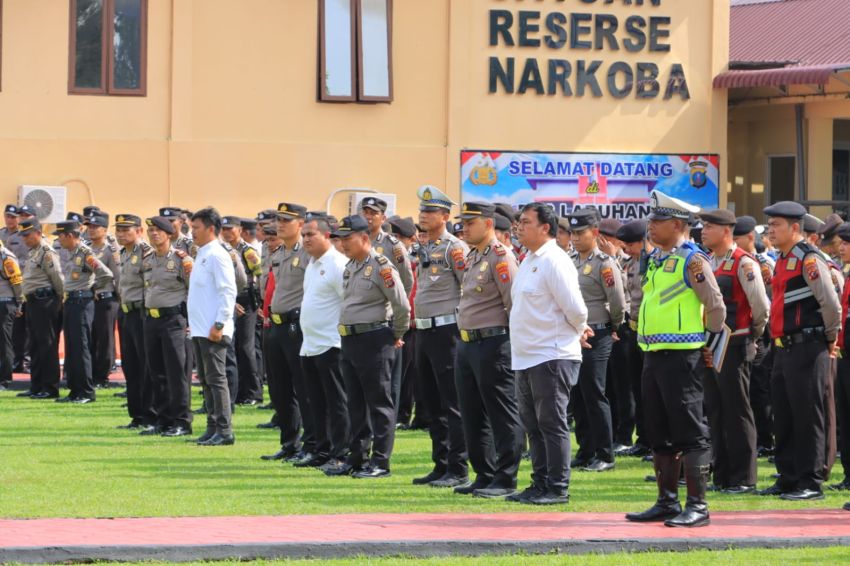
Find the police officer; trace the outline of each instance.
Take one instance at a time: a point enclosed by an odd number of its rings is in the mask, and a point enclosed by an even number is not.
[[[646,512],[626,514],[627,520],[640,522],[661,521],[672,527],[694,527],[706,525],[710,521],[706,497],[710,457],[709,431],[703,413],[702,371],[704,366],[703,349],[706,344],[706,329],[711,333],[708,345],[715,346],[726,315],[723,299],[707,258],[694,244],[687,241],[689,223],[693,224],[698,208],[654,190],[650,196],[649,238],[657,247],[648,263],[638,324],[638,344],[645,353],[642,383],[646,424],[654,455],[653,459],[659,492],[656,504]],[[687,487],[687,503],[682,511],[678,496],[678,479],[682,463]]]
[[[455,379],[470,462],[477,475],[472,485],[455,487],[455,493],[471,493],[480,497],[496,498],[513,494],[516,490],[518,469],[521,456],[522,434],[516,397],[515,377],[510,368],[511,355],[508,328],[508,314],[511,308],[511,284],[519,265],[510,250],[496,239],[494,231],[495,206],[482,202],[465,202],[461,211],[467,243],[473,247],[467,256],[458,313],[461,340],[458,344],[455,365]]]
[[[344,252],[350,259],[343,274],[343,301],[339,324],[341,339],[341,370],[346,383],[351,423],[351,440],[349,456],[343,466],[325,469],[328,476],[349,474],[360,479],[385,477],[390,475],[390,460],[394,443],[395,415],[391,390],[391,370],[396,351],[403,346],[402,338],[408,328],[410,317],[410,306],[398,272],[389,259],[372,249],[368,224],[362,216],[350,216],[343,219],[334,235],[341,239]]]
[[[848,321],[850,314],[850,285],[845,285],[841,302],[842,314],[841,318],[843,322],[838,337],[838,346],[843,354],[838,360],[838,367],[836,383],[836,400],[839,430],[838,445],[845,477],[838,483],[829,487],[834,490],[850,490],[850,346],[850,333],[847,329]],[[841,243],[837,246],[838,258],[845,266],[850,265],[850,223],[844,223],[835,231]]]
[[[261,300],[259,286],[259,280],[262,273],[261,255],[241,237],[243,219],[235,216],[224,216],[222,220],[221,238],[232,247],[247,277],[247,283],[237,296],[237,314],[235,323],[234,344],[238,368],[238,390],[234,400],[238,404],[253,406],[262,401],[262,383],[256,367],[257,360],[255,348],[257,313]]]
[[[797,501],[824,498],[821,488],[826,468],[826,445],[825,394],[831,368],[831,357],[835,357],[837,335],[841,322],[840,304],[827,262],[817,249],[804,241],[802,230],[806,209],[797,202],[784,201],[763,209],[769,218],[768,233],[771,241],[781,253],[775,267],[770,317],[770,334],[776,349],[772,378],[774,421],[776,444],[776,465],[779,477],[774,485],[760,492],[765,495],[778,495],[783,499]]]
[[[14,358],[13,337],[13,326],[14,320],[22,315],[22,277],[19,262],[16,256],[0,242],[0,380],[0,388],[11,383]]]
[[[310,256],[303,247],[301,231],[307,212],[306,206],[285,202],[278,205],[278,234],[283,241],[274,269],[275,287],[269,314],[271,321],[268,348],[265,352],[269,371],[270,390],[281,430],[280,437],[281,450],[267,459],[282,459],[296,463],[312,460],[316,439],[311,418],[309,399],[300,359],[300,353],[303,337],[299,322],[303,295],[303,279]],[[303,425],[303,437],[299,440],[299,429]]]
[[[186,314],[186,304],[189,280],[192,268],[192,259],[185,251],[174,248],[171,239],[176,228],[168,218],[161,216],[146,219],[148,237],[155,252],[142,260],[142,272],[145,287],[144,302],[144,343],[148,366],[154,386],[154,400],[157,416],[157,425],[143,427],[140,434],[170,437],[186,436],[192,434],[190,404],[190,381],[185,372],[187,323]]]
[[[768,320],[769,305],[758,262],[733,242],[733,230],[737,220],[731,211],[724,209],[701,212],[700,217],[704,225],[702,236],[703,243],[711,252],[711,264],[726,307],[726,324],[732,331],[722,369],[706,367],[704,384],[706,405],[712,441],[714,484],[725,493],[737,495],[754,491],[757,479],[756,429],[749,396],[751,360],[755,358],[756,344],[761,338]]]
[[[755,341],[756,353],[751,365],[750,385],[749,392],[756,430],[757,455],[761,457],[773,454],[773,422],[771,398],[771,377],[773,354],[769,332],[765,332],[761,339]],[[758,263],[760,275],[764,285],[769,304],[772,293],[772,280],[775,261],[766,253],[756,232],[757,224],[755,218],[748,216],[737,217],[733,233],[735,244],[745,252],[754,257]]]
[[[71,252],[63,247],[60,240],[58,238],[53,241],[53,249],[58,253],[60,260],[60,267],[64,273],[66,270],[70,261],[71,256]],[[71,211],[66,214],[66,221],[79,223],[81,229],[83,228],[84,216],[80,213]],[[81,241],[83,235],[81,231],[80,235]]]
[[[86,218],[85,224],[90,247],[95,257],[108,268],[113,275],[113,281],[98,289],[94,309],[91,349],[92,353],[92,371],[95,387],[100,388],[108,387],[110,373],[115,363],[115,323],[119,305],[118,294],[120,287],[120,261],[118,244],[107,241],[107,229],[109,225],[109,215],[101,210]]]
[[[237,352],[234,340],[230,340],[225,350],[225,373],[228,386],[231,409],[231,416],[235,411],[235,407],[241,380],[238,365]],[[217,243],[225,250],[230,258],[234,271],[234,277],[237,294],[244,293],[248,284],[248,277],[244,265],[237,252],[228,242],[218,238]],[[216,426],[211,414],[206,411],[206,401],[196,414],[208,414],[208,431],[213,430]],[[193,342],[193,355],[196,357],[201,355],[198,345]],[[238,318],[241,306],[236,305],[234,313],[234,322]],[[224,219],[221,224],[224,225]],[[223,229],[220,235],[224,233]]]
[[[402,351],[402,376],[400,390],[396,407],[396,426],[400,429],[409,429],[414,407],[415,391],[418,386],[418,372],[414,362],[415,354],[415,328],[410,328],[403,338],[404,344]],[[419,243],[416,239],[417,231],[413,217],[394,217],[389,220],[392,232],[402,243],[411,261],[411,269],[415,270],[414,257],[418,256]],[[415,291],[415,282],[413,287],[408,293],[408,301],[412,304]],[[416,409],[419,415],[424,409],[420,403]]]
[[[576,253],[573,258],[578,274],[579,286],[588,311],[587,325],[594,331],[589,341],[590,348],[583,348],[579,378],[572,397],[573,411],[576,423],[576,435],[579,447],[575,460],[571,465],[587,471],[602,472],[614,469],[613,435],[611,409],[606,393],[607,368],[616,332],[625,319],[626,307],[622,276],[616,260],[598,249],[600,218],[597,209],[587,207],[570,214],[571,241]]]
[[[91,339],[95,294],[100,292],[113,281],[113,274],[80,239],[80,224],[74,221],[58,222],[54,234],[58,236],[61,247],[70,253],[64,270],[65,288],[65,297],[62,320],[65,345],[65,367],[68,385],[70,391],[69,396],[56,401],[83,404],[95,401],[95,392],[92,372]]]
[[[7,204],[4,211],[5,227],[0,228],[0,240],[16,257],[21,266],[25,262],[29,253],[29,249],[24,241],[23,236],[20,232],[20,207],[13,204]],[[29,351],[30,347],[26,321],[26,306],[22,305],[21,315],[14,318],[12,336],[14,352],[13,371],[27,371],[30,363]],[[26,217],[32,217],[28,213]],[[28,212],[30,207],[26,207]]]
[[[144,344],[144,296],[145,284],[142,271],[144,262],[150,259],[154,252],[152,246],[142,239],[141,218],[135,215],[129,214],[120,214],[115,217],[116,236],[121,248],[119,258],[119,284],[120,308],[118,314],[119,337],[123,372],[126,380],[127,396],[127,408],[131,422],[118,428],[137,429],[156,426],[156,414],[154,406],[154,387],[148,370]]]
[[[41,225],[36,219],[21,222],[20,229],[21,235],[30,251],[23,265],[23,276],[22,291],[27,303],[27,324],[30,335],[39,337],[32,344],[31,386],[29,391],[19,394],[21,396],[30,396],[35,399],[56,399],[59,395],[60,368],[58,350],[58,338],[61,327],[61,309],[64,286],[58,255],[43,237]]]
[[[429,484],[435,487],[457,487],[469,483],[466,448],[454,377],[453,365],[459,336],[456,313],[468,250],[465,244],[446,230],[450,209],[455,203],[436,187],[426,185],[419,189],[417,195],[420,200],[419,223],[428,233],[428,242],[421,247],[417,275],[417,290],[415,298],[416,358],[423,386],[424,401],[432,418],[430,430],[434,468],[427,475],[413,479],[413,484]]]
[[[164,207],[159,209],[159,216],[166,218],[172,223],[174,230],[170,236],[171,244],[174,248],[187,254],[194,258],[197,253],[197,248],[191,239],[184,230],[186,223],[184,215],[184,210],[178,207]]]
[[[621,452],[622,455],[642,457],[649,454],[649,442],[646,431],[641,390],[641,377],[644,360],[644,355],[637,342],[637,331],[643,294],[642,287],[642,278],[645,271],[647,255],[651,250],[646,238],[647,220],[641,219],[624,224],[617,232],[617,237],[623,244],[627,258],[621,266],[627,277],[626,285],[628,297],[628,321],[623,334],[619,336],[624,345],[625,352],[624,356],[628,361],[624,372],[629,384],[634,405],[633,419],[636,436],[634,444],[629,448]]]

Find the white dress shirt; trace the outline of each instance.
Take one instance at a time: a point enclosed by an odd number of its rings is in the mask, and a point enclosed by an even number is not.
[[[237,292],[235,280],[235,274],[231,257],[218,241],[213,240],[198,249],[190,277],[187,308],[192,337],[207,337],[216,322],[224,322],[223,335],[232,338],[234,329],[233,319]]]
[[[512,286],[512,307],[510,315],[510,330],[513,370],[524,370],[548,361],[561,359],[582,361],[580,338],[587,321],[587,309],[580,291],[577,272],[573,262],[565,251],[559,248],[554,239],[541,246],[536,252],[529,252],[520,265]]]
[[[341,341],[338,329],[343,299],[343,276],[348,259],[332,245],[319,259],[311,258],[306,268],[303,283],[304,292],[301,309],[300,320],[303,338],[300,356],[319,356],[332,348],[340,348]]]

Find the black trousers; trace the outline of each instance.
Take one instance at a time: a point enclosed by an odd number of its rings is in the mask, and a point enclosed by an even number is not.
[[[705,407],[710,428],[714,471],[714,483],[720,487],[755,486],[757,481],[756,431],[754,418],[749,399],[750,381],[750,362],[746,361],[747,344],[729,344],[721,373],[711,368],[706,368],[704,374]]]
[[[119,305],[116,298],[97,300],[94,305],[94,313],[91,336],[92,376],[95,384],[107,383],[112,368],[115,363],[115,323]]]
[[[774,354],[769,339],[762,339],[757,342],[756,356],[752,363],[750,379],[750,400],[755,422],[757,437],[757,446],[767,448],[773,448],[774,444],[773,437],[773,421],[771,391],[771,375]]]
[[[845,476],[845,480],[850,480],[850,359],[844,358],[838,359],[836,386],[835,391],[838,428],[838,450],[841,455],[841,461]],[[845,352],[848,352],[845,347]]]
[[[388,470],[393,447],[395,430],[395,412],[391,394],[392,365],[395,358],[394,335],[391,328],[382,328],[375,331],[342,338],[341,358],[340,365],[346,388],[351,426],[350,452],[346,462],[356,468],[368,463]]]
[[[704,401],[703,378],[704,363],[701,349],[691,350],[665,350],[645,353],[644,360],[642,383],[645,422],[649,443],[654,452],[669,455],[696,453],[708,453],[710,446],[708,425],[703,409]]]
[[[29,333],[39,338],[32,341],[31,384],[30,390],[34,393],[46,392],[52,395],[59,393],[60,368],[58,348],[59,344],[58,337],[61,326],[61,311],[62,303],[58,295],[40,299],[34,298],[28,299],[26,320],[29,328]]]
[[[286,450],[300,448],[301,441],[299,434],[303,422],[308,421],[310,413],[306,406],[306,399],[296,395],[295,382],[303,380],[300,359],[300,349],[303,338],[299,326],[281,325],[271,324],[266,337],[266,348],[264,353],[269,374],[269,389],[280,427],[280,444]]]
[[[827,382],[830,376],[830,360],[826,343],[812,342],[795,345],[790,348],[776,348],[772,376],[774,423],[776,446],[775,464],[780,477],[777,481],[786,489],[810,489],[819,490],[824,478],[826,455],[826,410],[824,401]]]
[[[157,425],[162,428],[181,426],[191,430],[190,392],[191,382],[185,372],[186,356],[186,333],[187,323],[183,314],[172,314],[155,318],[146,315],[144,322],[144,344],[154,392],[154,400],[157,416]]]
[[[316,437],[316,447],[314,452],[317,456],[336,459],[344,459],[349,446],[351,429],[349,416],[347,395],[340,365],[340,349],[332,348],[318,356],[302,356],[301,360],[303,372],[309,389],[311,413],[304,418],[312,418]]]
[[[235,410],[235,404],[239,390],[240,376],[238,366],[236,348],[235,344],[233,340],[227,340],[224,347],[225,369],[225,375],[231,407],[231,415]],[[196,357],[200,354],[196,353],[197,348],[193,348],[193,353],[195,357],[196,366],[200,364]],[[206,405],[206,394],[204,400],[205,408],[209,409]]]
[[[258,368],[255,343],[256,334],[257,311],[246,308],[245,314],[235,317],[235,326],[234,341],[239,377],[236,401],[251,400],[261,401],[263,397],[262,390],[262,383]]]
[[[608,386],[606,390],[611,406],[614,443],[626,446],[632,445],[635,428],[635,414],[636,408],[632,382],[630,365],[634,362],[630,340],[631,331],[627,324],[623,324],[617,331],[619,341],[613,341],[611,354],[608,366]]]
[[[517,396],[521,421],[529,440],[533,483],[539,488],[562,492],[568,489],[570,481],[571,442],[567,414],[571,390],[578,381],[580,362],[571,360],[551,360],[532,367],[516,371]]]
[[[454,376],[454,362],[459,333],[456,323],[425,330],[417,330],[416,347],[416,361],[422,385],[423,401],[431,417],[430,434],[432,445],[432,459],[436,471],[463,476],[468,474],[467,453]]]
[[[23,369],[24,365],[29,364],[31,360],[30,355],[30,341],[29,324],[27,320],[27,303],[23,303],[22,308],[23,316],[15,318],[13,326],[14,360],[14,368],[19,368]]]
[[[477,475],[476,481],[496,487],[515,488],[522,449],[522,432],[516,395],[516,381],[511,366],[511,349],[508,335],[488,338],[478,342],[458,342],[455,369],[456,385],[470,462]]]
[[[65,370],[69,391],[69,395],[73,398],[96,398],[92,373],[91,340],[91,334],[94,311],[94,301],[90,298],[69,298],[64,302],[63,323],[63,328],[65,348]]]
[[[416,331],[411,329],[406,332],[403,338],[404,344],[402,350],[402,378],[398,404],[396,406],[396,422],[402,424],[409,424],[413,415],[415,384],[417,380],[417,370],[415,362],[415,345]]]
[[[118,316],[119,338],[121,349],[122,368],[126,381],[128,413],[133,423],[143,425],[156,425],[156,413],[154,407],[154,389],[149,374],[144,344],[144,316],[142,310],[138,309],[127,313],[119,311]]]
[[[628,368],[628,373],[632,389],[632,397],[635,403],[635,431],[636,435],[635,444],[640,446],[649,447],[649,441],[647,437],[644,413],[642,390],[642,377],[644,362],[644,353],[637,344],[637,332],[629,329],[627,336],[624,340],[627,344],[630,362]]]
[[[225,373],[225,363],[226,351],[233,340],[225,335],[220,342],[215,343],[204,337],[193,337],[193,345],[197,367],[197,374],[203,390],[206,410],[206,433],[217,433],[223,436],[229,436],[233,435],[232,424],[232,403]]]
[[[255,354],[256,366],[260,383],[260,396],[258,400],[263,401],[263,390],[262,385],[268,381],[266,368],[263,356],[264,342],[264,337],[265,331],[263,327],[263,322],[259,315],[256,317],[255,338]]]
[[[579,447],[577,458],[584,461],[589,461],[596,458],[606,462],[614,462],[611,410],[606,393],[607,368],[612,349],[613,341],[610,330],[599,330],[589,341],[592,349],[582,349],[582,361],[577,385],[571,397],[572,410],[575,420],[576,436]]]
[[[0,383],[7,382],[11,382],[14,366],[13,326],[16,319],[17,305],[15,302],[4,302],[0,304]]]

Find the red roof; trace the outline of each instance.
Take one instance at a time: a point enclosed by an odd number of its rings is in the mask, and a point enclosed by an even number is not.
[[[759,70],[731,70],[718,76],[713,83],[716,88],[725,88],[798,84],[826,84],[834,72],[850,68],[850,0],[732,0],[730,34],[730,66],[734,68],[743,64],[763,67]]]

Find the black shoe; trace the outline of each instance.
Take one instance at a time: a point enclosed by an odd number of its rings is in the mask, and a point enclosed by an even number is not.
[[[173,437],[190,436],[192,433],[191,429],[181,426],[174,426],[167,429],[161,433],[161,436],[166,437]]]
[[[616,443],[613,447],[613,452],[615,456],[622,456],[627,455],[631,451],[633,447],[629,445],[622,444]]]
[[[304,459],[308,453],[302,449],[289,456],[284,459],[284,463],[293,463],[293,464],[297,461]]]
[[[833,484],[829,486],[829,489],[835,491],[842,491],[850,489],[850,479],[846,478],[839,483]]]
[[[682,511],[678,496],[678,480],[680,473],[681,462],[673,455],[660,453],[655,455],[653,463],[656,474],[653,480],[657,483],[658,495],[655,504],[647,510],[639,513],[629,513],[624,516],[630,522],[661,522],[678,516]]]
[[[775,449],[761,446],[757,447],[757,458],[768,457],[775,455]]]
[[[755,486],[741,485],[721,489],[720,492],[724,494],[731,495],[741,495],[753,493],[756,491]]]
[[[649,455],[651,452],[649,448],[643,445],[639,444],[635,444],[627,450],[624,454],[625,456],[634,457],[643,457]]]
[[[200,444],[209,440],[216,434],[215,430],[207,430],[204,434],[197,438],[190,438],[185,441],[188,442],[195,443]]]
[[[261,423],[256,425],[256,428],[261,429],[278,429],[280,428],[278,424],[273,422],[267,422],[265,423]]]
[[[575,469],[583,468],[592,462],[589,460],[577,458],[573,458],[570,463],[570,468]]]
[[[299,468],[304,468],[313,467],[317,468],[322,466],[328,461],[328,457],[313,454],[309,459],[301,460],[297,462],[293,463],[293,466]]]
[[[843,504],[843,509],[849,511],[850,511],[850,502]]]
[[[57,399],[60,395],[57,393],[50,393],[44,391],[30,395],[30,398],[36,400]]]
[[[710,524],[710,517],[707,506],[704,502],[693,502],[689,500],[686,504],[685,508],[679,515],[664,522],[665,526],[670,527],[676,527],[693,528],[706,526]]]
[[[206,407],[202,406],[201,407],[193,411],[192,410],[192,414],[199,415],[208,413],[207,412]]]
[[[31,390],[27,390],[16,394],[16,397],[20,398],[29,397],[33,396],[34,394]]]
[[[142,426],[141,424],[134,421],[132,421],[126,425],[122,425],[116,426],[116,429],[125,430],[137,430],[141,428]]]
[[[163,429],[158,426],[150,425],[143,425],[140,430],[139,435],[144,436],[153,436],[162,434]]]
[[[263,405],[259,405],[258,404],[257,409],[262,410],[274,410],[274,407],[272,403],[268,403],[268,404]]]
[[[415,485],[424,485],[429,484],[434,481],[441,479],[445,473],[444,471],[433,470],[425,476],[415,478],[411,481]]]
[[[489,499],[494,499],[505,498],[516,493],[516,488],[510,487],[505,487],[493,486],[474,490],[472,496]]]
[[[506,497],[505,500],[512,502],[527,503],[533,497],[545,495],[546,491],[545,489],[540,487],[535,484],[533,484],[521,492],[516,492],[513,494]]]
[[[468,476],[460,476],[455,474],[447,473],[440,478],[427,484],[432,487],[439,488],[451,488],[469,485],[472,483]]]
[[[196,442],[200,446],[222,446],[231,445],[235,444],[235,436],[231,434],[232,435],[222,435],[217,433],[207,440]]]
[[[569,493],[565,490],[554,490],[550,489],[543,493],[529,497],[527,502],[534,505],[548,505],[565,504],[569,502]]]
[[[98,382],[94,384],[95,389],[107,389],[111,386],[110,385],[108,381],[104,382]]]
[[[296,453],[290,449],[285,449],[281,448],[278,452],[270,455],[263,455],[259,457],[263,460],[270,461],[283,460],[292,456]]]
[[[370,465],[351,474],[353,478],[360,479],[369,479],[385,477],[389,477],[391,474],[389,470],[381,467]]]
[[[254,406],[260,404],[258,403],[260,402],[255,399],[247,399],[236,403],[237,405],[244,406]]]
[[[118,392],[113,395],[114,397],[121,398],[127,398],[128,395],[126,390],[120,392]]]
[[[84,397],[79,397],[71,400],[70,402],[74,404],[88,404],[96,401],[95,400],[94,398]]]
[[[664,522],[666,527],[678,527],[693,528],[707,526],[710,522],[710,517],[706,500],[706,496],[710,465],[710,456],[708,451],[685,454],[682,459],[687,487],[687,496],[685,508],[679,515]]]
[[[69,403],[73,402],[76,398],[69,395],[65,397],[57,397],[55,400],[56,403]]]
[[[821,490],[803,489],[800,489],[780,495],[780,499],[788,501],[807,501],[820,500],[824,499],[824,495]]]
[[[469,495],[474,493],[474,491],[481,489],[485,489],[491,485],[491,481],[480,480],[476,479],[476,481],[464,486],[457,486],[453,488],[453,493],[461,495]]]
[[[337,465],[326,465],[322,470],[325,475],[333,477],[334,476],[344,476],[351,475],[362,470],[362,467],[356,467],[339,460]]]
[[[777,482],[770,487],[756,492],[759,496],[780,496],[790,491],[781,485]]]
[[[592,472],[603,472],[611,470],[615,468],[615,462],[606,462],[600,459],[595,458],[589,463],[585,466],[581,468],[583,471]]]

